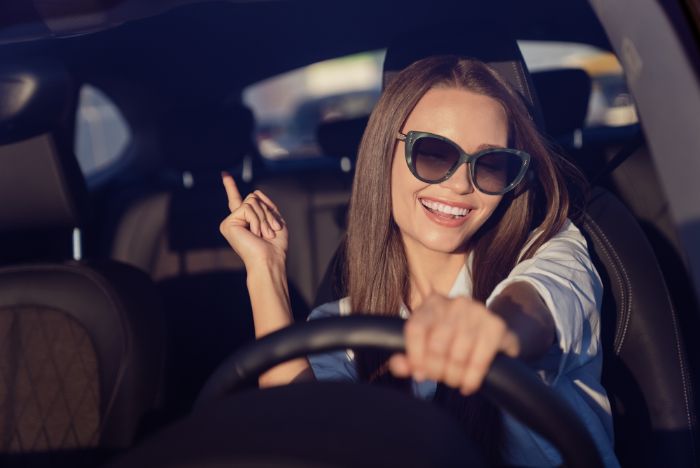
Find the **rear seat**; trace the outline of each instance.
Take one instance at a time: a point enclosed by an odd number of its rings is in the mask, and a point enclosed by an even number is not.
[[[222,269],[239,270],[243,268],[242,262],[218,234],[218,225],[227,212],[226,197],[220,182],[220,171],[236,169],[247,155],[255,150],[251,139],[253,120],[249,109],[242,107],[232,107],[212,117],[204,110],[187,109],[174,114],[163,138],[168,166],[160,175],[161,188],[133,202],[124,213],[116,230],[111,251],[112,257],[138,267],[150,274],[154,280],[163,280],[181,275],[205,273]]]
[[[170,126],[163,138],[169,167],[159,177],[162,187],[135,201],[126,209],[116,230],[112,248],[112,257],[136,266],[149,273],[156,282],[164,302],[171,351],[168,360],[166,403],[176,413],[186,412],[204,381],[219,363],[239,346],[254,338],[252,317],[243,263],[219,233],[219,224],[229,213],[220,173],[223,169],[235,174],[243,194],[252,188],[241,179],[243,160],[257,155],[252,137],[253,117],[249,109],[242,106],[231,106],[219,113],[211,109],[189,109],[170,115]],[[292,283],[290,290],[293,309],[299,316],[306,316],[306,305]]]
[[[296,285],[307,304],[312,304],[322,276],[345,231],[347,206],[349,202],[352,183],[352,172],[342,171],[339,161],[331,167],[300,171],[287,171],[269,175],[255,185],[276,203],[288,225],[289,231],[289,248],[287,256],[287,268],[290,281]]]

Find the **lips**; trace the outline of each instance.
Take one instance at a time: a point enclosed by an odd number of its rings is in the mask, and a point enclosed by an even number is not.
[[[428,218],[440,225],[451,227],[456,227],[462,225],[469,217],[474,208],[462,203],[447,202],[426,198],[421,198],[419,200]]]

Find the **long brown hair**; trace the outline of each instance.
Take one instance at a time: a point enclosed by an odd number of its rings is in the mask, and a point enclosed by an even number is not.
[[[416,104],[430,88],[449,87],[464,89],[491,97],[501,103],[506,113],[508,124],[509,146],[529,152],[532,157],[530,175],[519,187],[505,195],[493,215],[468,242],[465,252],[473,252],[472,277],[474,298],[483,302],[499,282],[504,279],[519,261],[531,257],[538,248],[561,229],[570,210],[570,200],[562,173],[569,170],[567,163],[549,149],[545,139],[539,133],[519,95],[491,68],[480,61],[452,56],[437,56],[419,60],[400,72],[388,85],[371,115],[360,146],[350,205],[344,280],[354,312],[397,316],[402,304],[409,304],[410,290],[407,261],[399,229],[392,218],[391,171],[397,135]],[[485,448],[490,448],[488,459],[497,461],[500,442],[500,418],[495,409],[477,397],[465,399],[441,386],[435,398],[462,420],[468,432]],[[386,370],[387,355],[368,351],[357,353],[358,370],[362,378],[408,389],[408,384],[392,377]],[[519,255],[534,229],[540,234],[520,259]]]

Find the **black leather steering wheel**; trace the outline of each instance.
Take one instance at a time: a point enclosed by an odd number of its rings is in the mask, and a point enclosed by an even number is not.
[[[196,403],[196,407],[206,406],[208,402],[219,399],[257,378],[263,372],[285,361],[311,354],[350,348],[372,348],[398,352],[404,350],[403,326],[405,322],[401,319],[357,315],[348,317],[323,319],[301,324],[296,324],[266,336],[232,355],[218,368],[205,385]],[[480,391],[488,398],[526,425],[548,439],[560,451],[566,467],[603,467],[602,460],[589,432],[567,403],[519,361],[500,355],[494,361]]]

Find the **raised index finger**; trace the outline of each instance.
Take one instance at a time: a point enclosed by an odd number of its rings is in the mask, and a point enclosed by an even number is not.
[[[230,174],[226,172],[222,172],[222,176],[223,184],[225,188],[228,200],[228,204],[230,211],[234,211],[240,206],[242,202],[242,198],[239,191],[233,178]]]

